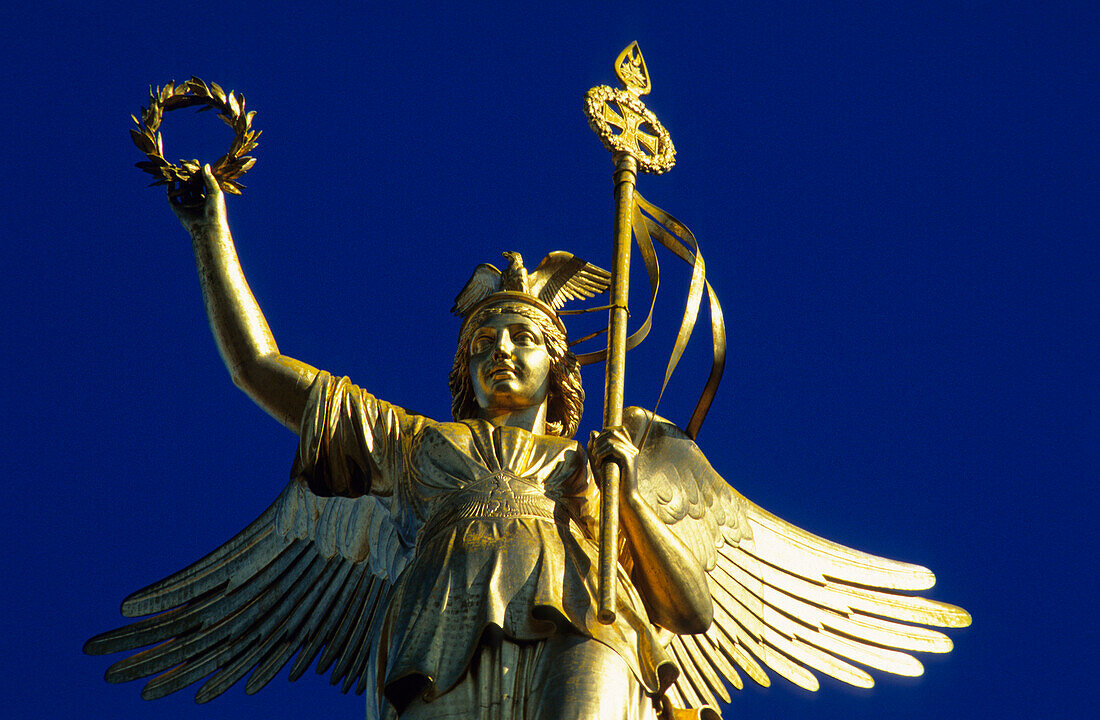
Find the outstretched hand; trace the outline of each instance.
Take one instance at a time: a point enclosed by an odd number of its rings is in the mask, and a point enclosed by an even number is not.
[[[193,234],[198,228],[226,226],[226,212],[223,192],[212,172],[211,168],[208,164],[203,166],[201,177],[181,186],[169,186],[168,196],[171,207],[185,229]]]
[[[598,432],[593,431],[590,436],[588,452],[594,471],[599,475],[601,467],[608,461],[617,463],[620,468],[620,492],[625,496],[633,495],[635,488],[635,459],[639,451],[631,440],[624,427],[618,426]]]

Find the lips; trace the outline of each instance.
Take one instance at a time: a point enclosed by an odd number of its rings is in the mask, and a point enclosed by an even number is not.
[[[489,373],[489,377],[494,378],[498,377],[515,376],[515,368],[512,366],[505,366],[494,366]]]

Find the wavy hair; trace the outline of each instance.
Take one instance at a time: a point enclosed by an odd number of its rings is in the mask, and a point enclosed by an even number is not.
[[[575,355],[569,350],[566,337],[550,318],[538,309],[519,301],[485,306],[463,323],[454,360],[449,376],[449,385],[452,396],[452,416],[455,421],[478,417],[479,409],[469,370],[471,338],[488,316],[507,313],[519,315],[535,323],[542,332],[550,360],[549,383],[545,429],[546,434],[571,438],[577,430],[583,410],[584,392],[581,381],[580,366]]]

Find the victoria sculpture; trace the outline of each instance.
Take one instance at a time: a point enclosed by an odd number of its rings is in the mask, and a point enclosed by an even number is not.
[[[639,98],[649,91],[649,73],[635,43],[615,63],[624,88],[594,87],[585,98],[589,120],[615,160],[616,213],[615,266],[610,273],[567,253],[552,252],[532,270],[511,252],[504,270],[481,264],[454,302],[459,337],[450,376],[452,419],[432,419],[398,408],[348,380],[281,354],[241,270],[229,230],[223,192],[237,193],[257,134],[241,97],[195,79],[155,91],[133,134],[148,160],[140,165],[169,187],[170,205],[191,236],[207,314],[223,359],[237,386],[300,438],[290,482],[255,522],[199,562],[126,598],[122,613],[142,619],[87,641],[87,653],[137,651],[106,671],[112,683],[150,677],[141,694],[154,699],[198,682],[197,700],[211,700],[247,675],[246,691],[257,691],[289,664],[293,680],[314,664],[345,691],[365,692],[367,718],[619,719],[713,717],[744,675],[766,686],[770,670],[803,688],[818,689],[813,669],[863,688],[874,683],[865,667],[907,676],[923,672],[912,652],[948,652],[952,640],[927,626],[963,627],[971,620],[962,608],[912,595],[935,582],[928,569],[860,553],[803,531],[754,505],[720,478],[693,440],[720,375],[724,338],[719,309],[689,230],[635,193],[637,171],[664,172],[675,156],[668,134]],[[702,296],[710,299],[716,363],[702,401],[685,431],[648,411],[622,408],[623,355],[645,332],[627,338],[626,277],[632,235],[650,269],[655,239],[693,265],[689,307],[676,348],[682,350]],[[231,151],[212,166],[164,162],[158,127],[164,110],[205,103],[237,131]],[[608,350],[574,355],[562,316],[566,301],[596,297],[610,288]],[[603,430],[582,443],[574,439],[585,397],[578,366],[599,359],[607,362]]]

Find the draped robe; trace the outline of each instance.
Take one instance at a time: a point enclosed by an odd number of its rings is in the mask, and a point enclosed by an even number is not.
[[[540,653],[539,643],[564,635],[574,635],[601,643],[620,657],[635,697],[624,701],[638,709],[638,718],[655,716],[643,697],[659,697],[678,673],[623,566],[619,567],[617,621],[607,626],[596,621],[597,551],[594,534],[599,498],[584,448],[574,440],[532,433],[518,427],[498,427],[479,419],[441,423],[388,404],[348,381],[323,372],[315,379],[304,416],[294,472],[317,494],[353,497],[368,493],[386,497],[400,531],[415,542],[415,556],[398,579],[384,622],[378,657],[379,690],[399,713],[413,701],[432,703],[466,682],[493,683],[509,673],[510,691],[522,705],[525,678],[490,665],[516,662],[501,654],[494,636]],[[469,669],[476,660],[477,678]],[[507,717],[526,717],[521,710]]]

